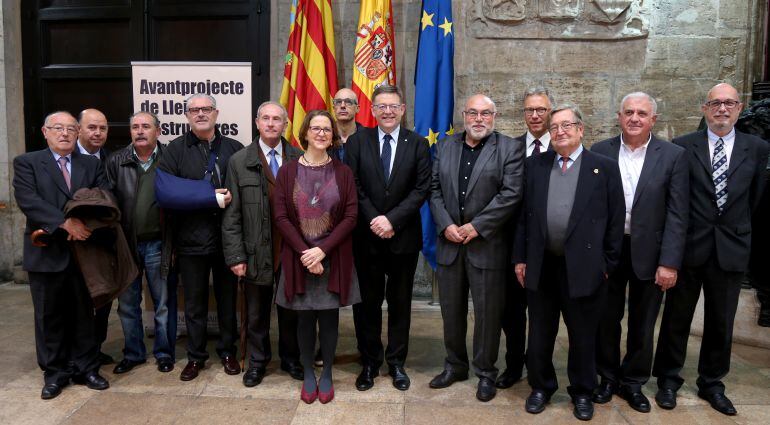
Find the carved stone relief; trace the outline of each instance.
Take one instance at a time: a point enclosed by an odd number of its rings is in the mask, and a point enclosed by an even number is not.
[[[533,39],[603,39],[607,40],[641,38],[648,37],[647,18],[649,11],[644,5],[645,0],[474,0],[470,3],[467,15],[470,32],[476,38]]]

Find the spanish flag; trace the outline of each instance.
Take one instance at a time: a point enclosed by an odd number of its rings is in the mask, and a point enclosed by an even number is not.
[[[298,134],[307,111],[318,109],[325,109],[333,113],[332,100],[338,88],[331,0],[293,0],[290,21],[290,32],[287,51],[285,58],[284,78],[280,100],[281,104],[288,110],[288,122],[284,136],[295,146],[299,146]]]
[[[357,39],[355,47],[352,90],[356,93],[360,108],[355,120],[366,127],[376,127],[376,122],[371,111],[372,101],[371,97],[375,88],[381,85],[396,85],[395,45],[392,6],[390,0],[361,0],[358,29],[356,33]]]

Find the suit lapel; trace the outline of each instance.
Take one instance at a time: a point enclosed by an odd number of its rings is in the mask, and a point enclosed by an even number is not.
[[[444,148],[447,154],[446,162],[450,172],[450,178],[453,190],[454,199],[458,199],[459,194],[458,185],[460,159],[463,141],[463,136],[462,134],[453,140],[446,141],[450,144]]]
[[[409,132],[408,130],[401,128],[397,136],[396,151],[393,164],[391,169],[389,181],[387,182],[386,187],[389,186],[390,182],[394,181],[394,176],[401,167],[400,167],[403,162],[406,155]]]
[[[527,178],[535,182],[538,189],[534,192],[534,204],[533,211],[547,212],[547,203],[550,180],[550,174],[555,158],[555,151],[546,151],[534,162],[535,166],[530,174]],[[535,219],[540,222],[541,235],[545,238],[547,235],[547,214],[535,214]]]
[[[495,153],[497,149],[497,133],[492,133],[482,149],[472,171],[469,181],[466,196],[470,194],[482,171],[485,165]],[[458,171],[459,169],[459,163],[458,165]]]
[[[640,175],[634,195],[632,206],[632,208],[635,206],[641,194],[657,168],[657,164],[660,159],[660,141],[653,137],[650,141],[647,150]]]
[[[83,164],[83,160],[84,158],[80,155],[73,152],[72,156],[71,179],[71,193],[74,193],[78,189],[82,187],[84,181],[85,173],[85,168]]]
[[[696,157],[701,163],[709,176],[713,175],[712,174],[713,170],[710,159],[708,140],[708,137],[705,130],[700,132],[700,136],[697,140],[693,142],[693,151]]]
[[[58,188],[68,197],[70,197],[70,191],[67,187],[66,183],[64,180],[61,170],[56,162],[53,157],[53,154],[49,151],[46,156],[44,154],[42,161],[44,168]],[[70,168],[74,169],[74,165]]]
[[[375,169],[383,187],[387,187],[387,182],[385,182],[384,174],[380,155],[378,129],[377,127],[369,130],[369,136],[364,144],[363,143],[362,149],[368,149],[370,153],[371,163]]]
[[[275,176],[273,176],[272,170],[269,165],[260,145],[257,140],[257,153],[262,164],[262,169],[268,171],[264,173],[268,181],[268,183],[271,187],[275,185]]]
[[[593,192],[598,174],[593,172],[595,165],[590,153],[585,148],[581,154],[582,158],[581,160],[579,174],[573,207],[569,219],[565,240],[569,238],[579,220],[580,216],[587,207],[590,199],[590,194]]]
[[[732,149],[730,161],[728,169],[728,203],[729,201],[729,186],[730,182],[729,178],[740,166],[743,161],[747,158],[748,152],[748,146],[744,139],[736,131],[733,149]]]

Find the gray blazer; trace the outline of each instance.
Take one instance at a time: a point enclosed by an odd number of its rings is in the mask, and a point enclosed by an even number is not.
[[[510,254],[511,244],[509,228],[511,219],[516,216],[522,200],[525,147],[522,142],[494,131],[490,136],[483,148],[471,174],[465,199],[465,221],[471,223],[480,235],[467,245],[468,259],[474,267],[485,269],[498,269],[510,267]],[[451,224],[461,225],[458,194],[458,184],[460,161],[465,132],[448,137],[437,143],[432,172],[430,206],[438,234],[437,251],[437,263],[441,265],[451,265],[457,257],[461,245],[448,241],[442,233]]]

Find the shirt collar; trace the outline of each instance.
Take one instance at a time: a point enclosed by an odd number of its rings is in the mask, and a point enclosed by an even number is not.
[[[148,159],[149,160],[144,163],[154,161],[157,155],[159,148],[157,144],[156,145],[153,151]],[[139,157],[136,151],[134,146],[132,144],[132,153],[139,163],[143,163]]]
[[[541,137],[537,138],[529,131],[527,131],[526,136],[526,146],[529,147],[533,143],[535,139],[537,139],[541,142],[541,146],[545,147],[549,145],[551,140],[550,133],[548,132],[544,133]]]
[[[636,149],[632,151],[630,147],[624,141],[622,133],[621,132],[620,137],[621,145],[627,153],[638,152],[636,151],[642,152],[646,150],[651,140],[652,133],[650,133],[647,140],[643,145]]]
[[[49,151],[53,154],[53,156],[56,162],[58,162],[60,157],[63,157],[51,149],[49,147]],[[70,154],[63,156],[66,157],[68,160],[68,162],[71,162],[72,156],[71,152]]]
[[[384,132],[379,126],[377,127],[378,131],[378,141],[382,141],[385,134],[390,134],[393,139],[394,142],[397,142],[399,133],[400,131],[400,126],[399,124],[392,132],[388,133]]]
[[[83,147],[79,139],[78,138],[77,143],[78,149],[80,153],[97,157],[97,158],[101,158],[101,149],[99,150],[94,154],[92,154]]]
[[[276,153],[276,155],[282,157],[282,150],[283,144],[279,141],[278,145],[274,148],[272,148],[263,141],[261,137],[260,137],[258,142],[261,149],[265,157],[269,159],[269,154],[272,149],[275,149]]]
[[[583,147],[581,143],[576,150],[571,154],[570,153],[569,157],[572,161],[574,163],[582,153],[584,148]],[[557,153],[555,157],[555,161],[559,161],[563,157]]]
[[[735,138],[735,128],[733,127],[730,132],[726,135],[722,137],[721,137],[724,143],[728,144],[733,142]],[[716,143],[720,137],[711,131],[711,129],[707,129],[707,136],[710,142]]]

